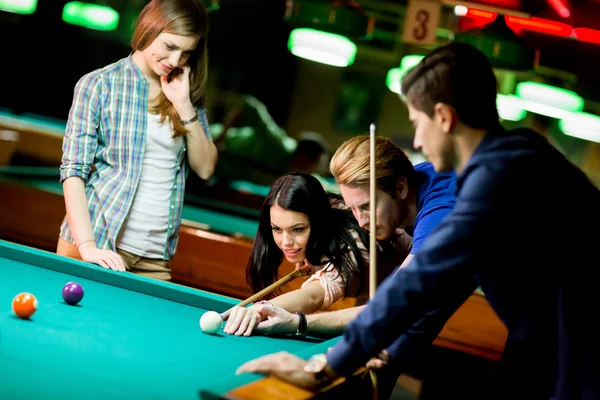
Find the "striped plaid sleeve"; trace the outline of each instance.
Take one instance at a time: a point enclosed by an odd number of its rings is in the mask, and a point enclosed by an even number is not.
[[[97,145],[97,133],[100,117],[100,105],[102,81],[101,75],[94,73],[90,73],[81,78],[75,87],[73,103],[70,110],[63,145],[63,152],[60,170],[60,178],[61,182],[70,177],[76,176],[87,180],[91,172]]]
[[[205,133],[207,137],[210,141],[213,141],[212,135],[210,133],[210,129],[207,115],[205,106],[201,106],[196,109],[198,116],[198,118]]]

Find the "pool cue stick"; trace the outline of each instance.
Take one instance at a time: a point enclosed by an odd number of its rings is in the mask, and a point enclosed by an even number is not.
[[[244,307],[249,304],[254,302],[269,294],[275,290],[299,277],[307,275],[310,270],[310,266],[304,266],[304,267],[297,269],[265,288],[239,303],[237,306]],[[226,311],[220,314],[223,320],[227,319],[233,308],[231,308]]]
[[[369,278],[369,296],[371,299],[374,297],[377,284],[377,258],[376,221],[376,169],[375,162],[376,154],[375,125],[373,122],[370,126],[370,196],[369,200],[370,210],[370,240],[369,263],[369,269],[370,273]]]
[[[369,261],[369,298],[372,299],[374,297],[377,285],[377,261],[376,220],[376,146],[375,125],[373,122],[370,126],[370,195],[369,199],[370,211],[370,238]],[[368,370],[372,385],[372,400],[378,400],[378,391],[377,376],[373,370]]]

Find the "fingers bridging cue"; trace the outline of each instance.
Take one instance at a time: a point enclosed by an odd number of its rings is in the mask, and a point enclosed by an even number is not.
[[[238,304],[238,306],[243,307],[256,301],[271,293],[286,284],[301,276],[307,275],[310,271],[310,266],[307,265],[298,269],[293,271],[269,286],[246,299]],[[233,308],[230,309],[220,314],[224,321],[228,318]]]

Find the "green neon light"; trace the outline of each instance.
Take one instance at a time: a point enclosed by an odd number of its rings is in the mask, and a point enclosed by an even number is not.
[[[26,15],[34,13],[37,7],[37,0],[0,0],[0,10],[3,11],[20,14],[24,14]]]
[[[345,37],[340,35],[324,32],[307,28],[300,28],[292,30],[288,42],[288,49],[296,56],[324,64],[341,67],[352,65],[354,63],[357,50],[357,46],[352,41]]]
[[[521,98],[532,102],[570,112],[578,112],[583,110],[584,104],[583,98],[573,91],[536,82],[520,82],[516,88],[516,95]]]
[[[407,55],[402,58],[400,65],[400,67],[390,69],[386,77],[386,84],[389,89],[393,92],[398,94],[402,94],[401,87],[401,82],[404,76],[408,71],[416,66],[424,57],[423,55]]]
[[[397,94],[402,94],[401,88],[401,84],[402,78],[406,72],[404,69],[397,67],[399,68],[393,68],[388,71],[386,78],[386,84],[389,90]]]
[[[419,64],[419,62],[425,57],[422,55],[408,55],[403,57],[401,61],[400,66],[402,69],[408,70],[414,67]]]
[[[64,5],[62,16],[63,21],[67,23],[91,29],[106,31],[111,31],[117,29],[119,18],[119,13],[110,7],[93,4],[78,2],[69,2]]]
[[[526,100],[514,95],[500,95],[499,103],[504,105],[503,111],[499,109],[499,112],[506,111],[510,108],[517,109],[519,108],[528,112],[560,120],[566,118],[572,114],[572,112],[545,103],[528,100]]]
[[[508,95],[498,94],[497,99],[497,106],[499,115],[501,119],[511,121],[521,121],[526,117],[527,113],[526,109],[523,108],[522,100],[517,97],[512,95]]]
[[[600,117],[596,115],[582,112],[569,114],[566,118],[560,120],[558,125],[560,130],[567,135],[586,140],[600,143]]]

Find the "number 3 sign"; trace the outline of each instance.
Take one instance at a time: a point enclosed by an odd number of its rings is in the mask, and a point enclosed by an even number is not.
[[[422,45],[433,45],[436,41],[436,29],[438,25],[441,5],[440,1],[432,0],[410,0],[407,11],[403,35],[403,42],[406,43]]]

